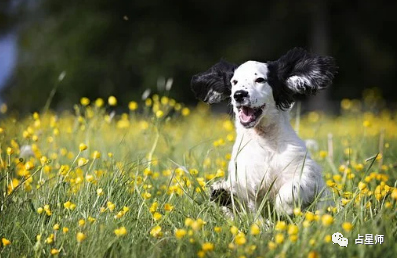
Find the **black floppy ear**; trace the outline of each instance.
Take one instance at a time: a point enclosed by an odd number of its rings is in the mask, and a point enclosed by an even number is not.
[[[196,98],[201,100],[210,104],[219,102],[225,99],[230,96],[231,92],[231,85],[230,81],[233,76],[235,68],[238,66],[236,65],[222,60],[213,66],[205,72],[200,73],[193,76],[191,82],[191,86],[192,90],[195,94]]]
[[[276,103],[281,109],[288,108],[293,103],[296,97],[304,95],[315,95],[317,91],[325,88],[332,84],[332,81],[337,71],[334,59],[329,56],[319,56],[308,52],[301,48],[294,48],[276,61],[268,62],[268,66],[269,72],[268,77],[269,84],[273,87],[273,91]]]

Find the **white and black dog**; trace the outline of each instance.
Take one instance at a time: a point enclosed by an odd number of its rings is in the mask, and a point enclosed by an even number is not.
[[[264,62],[248,61],[238,66],[222,60],[205,72],[193,76],[191,86],[196,97],[208,103],[216,103],[230,97],[236,119],[235,123],[237,135],[228,169],[228,176],[227,180],[215,183],[211,188],[211,200],[218,199],[221,205],[230,207],[233,196],[246,205],[252,213],[256,210],[266,196],[277,213],[292,215],[295,207],[306,208],[316,199],[317,204],[328,205],[329,193],[325,188],[321,167],[312,160],[303,141],[299,138],[291,126],[289,119],[289,111],[297,97],[304,95],[314,95],[317,91],[325,88],[331,84],[337,69],[333,58],[326,56],[318,56],[299,48],[294,48],[276,61]]]

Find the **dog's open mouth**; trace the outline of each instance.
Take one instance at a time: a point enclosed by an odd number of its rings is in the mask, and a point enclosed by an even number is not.
[[[242,106],[238,108],[238,111],[240,122],[244,127],[249,128],[254,127],[261,116],[266,105],[263,105],[259,107],[256,107]]]

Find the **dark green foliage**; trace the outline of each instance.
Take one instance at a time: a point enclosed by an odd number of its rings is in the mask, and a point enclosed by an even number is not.
[[[320,22],[317,7],[310,1],[291,1],[287,0],[272,2],[259,1],[248,4],[235,1],[179,1],[135,1],[81,0],[59,1],[41,0],[35,5],[20,4],[18,11],[12,12],[13,20],[1,9],[0,14],[0,25],[2,20],[12,21],[0,27],[0,32],[5,28],[14,27],[18,29],[20,51],[16,70],[6,89],[2,93],[2,98],[13,108],[25,111],[41,109],[55,85],[59,74],[64,70],[67,75],[59,86],[51,107],[68,107],[82,96],[93,98],[117,95],[122,103],[139,98],[147,87],[157,91],[158,77],[174,77],[174,85],[170,95],[185,102],[193,101],[194,97],[189,88],[191,76],[206,69],[222,58],[237,64],[250,59],[261,61],[274,60],[291,48],[297,46],[318,52],[319,47],[313,27]],[[332,98],[359,97],[363,87],[382,87],[387,96],[393,92],[391,85],[396,79],[394,72],[396,65],[394,58],[396,41],[391,32],[395,29],[394,12],[396,4],[375,4],[375,1],[354,3],[330,1],[324,10],[325,18],[324,32],[328,37],[326,53],[335,57],[340,70],[332,91]]]

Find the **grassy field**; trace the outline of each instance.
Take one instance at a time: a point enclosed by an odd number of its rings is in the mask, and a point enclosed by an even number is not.
[[[341,104],[341,116],[329,117],[315,111],[301,116],[293,108],[291,123],[302,139],[311,139],[311,155],[324,169],[324,178],[334,194],[335,206],[323,211],[295,209],[295,216],[280,221],[275,214],[270,218],[271,224],[268,230],[250,214],[240,212],[235,220],[228,220],[217,206],[209,201],[209,184],[227,176],[227,165],[235,135],[233,122],[229,116],[212,114],[208,106],[202,105],[190,109],[172,99],[155,95],[141,103],[129,102],[129,112],[122,114],[113,112],[119,107],[116,99],[90,101],[84,97],[74,108],[74,112],[55,113],[49,112],[37,113],[21,118],[6,112],[4,106],[0,126],[1,159],[0,164],[0,257],[172,257],[397,257],[396,233],[397,195],[396,183],[397,175],[397,113],[377,108],[378,101],[370,91],[362,100],[343,100]],[[340,231],[349,242],[347,248],[332,243],[332,235]],[[364,242],[370,243],[370,233],[373,237],[373,245],[355,244],[360,233]]]

